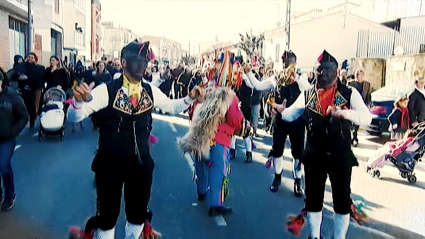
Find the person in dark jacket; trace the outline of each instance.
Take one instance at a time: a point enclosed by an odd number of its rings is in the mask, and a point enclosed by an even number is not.
[[[101,61],[98,61],[96,64],[96,71],[94,71],[92,72],[93,80],[95,83],[95,87],[103,83],[107,83],[111,81],[112,81],[112,77],[108,70],[107,71],[105,62]],[[92,82],[87,82],[90,83]]]
[[[13,171],[11,165],[11,161],[16,143],[16,138],[26,125],[28,121],[29,116],[23,100],[17,92],[3,85],[4,78],[2,74],[0,74],[0,175],[1,173],[0,182],[0,202],[2,211],[7,211],[13,208],[16,197],[14,188]],[[4,194],[1,185],[1,179],[3,179],[3,184],[5,189]]]
[[[188,90],[189,92],[193,90],[195,86],[199,86],[202,82],[202,80],[201,71],[196,71],[195,75],[192,77],[189,83]]]
[[[50,61],[50,67],[46,69],[46,74],[45,72],[44,80],[47,84],[46,89],[45,87],[45,92],[51,88],[55,87],[60,86],[64,92],[66,92],[70,85],[70,78],[68,73],[65,68],[62,67],[59,58],[56,56],[51,56]]]
[[[425,121],[425,90],[424,88],[425,84],[425,80],[424,76],[420,76],[415,82],[415,89],[409,96],[408,108],[411,125],[413,127],[422,122]]]
[[[390,126],[389,130],[391,134],[391,140],[398,140],[403,139],[407,131],[409,130],[410,126],[410,121],[408,107],[408,98],[404,96],[398,99],[394,104],[394,108],[391,114],[389,115],[388,120],[390,122]]]
[[[44,81],[45,67],[37,64],[38,58],[36,54],[31,52],[27,55],[27,60],[25,63],[25,75],[21,75],[18,79],[18,87],[22,93],[22,97],[25,103],[28,113],[30,116],[30,128],[34,127],[38,112],[41,102],[41,94],[44,87]]]
[[[368,106],[371,104],[371,98],[372,88],[370,82],[364,79],[366,73],[362,70],[357,70],[356,73],[356,80],[354,81],[349,81],[348,85],[353,87],[360,93],[365,104]],[[354,124],[352,131],[353,132],[352,145],[356,147],[359,144],[358,135],[359,126],[355,125]]]

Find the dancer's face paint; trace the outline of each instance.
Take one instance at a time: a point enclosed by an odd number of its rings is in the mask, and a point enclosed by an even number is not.
[[[318,72],[317,82],[319,88],[327,88],[333,85],[337,79],[337,68],[336,64],[328,62],[325,62],[319,66],[317,70]]]
[[[141,55],[135,54],[128,56],[123,59],[122,64],[124,71],[128,73],[134,80],[138,80],[141,81],[146,70],[148,63],[148,62],[145,57]]]

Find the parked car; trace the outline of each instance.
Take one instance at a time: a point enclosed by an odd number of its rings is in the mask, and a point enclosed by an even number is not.
[[[378,136],[385,132],[388,132],[389,124],[388,117],[394,108],[394,103],[399,97],[403,96],[407,96],[410,92],[414,90],[414,83],[401,83],[399,84],[392,84],[381,88],[375,91],[371,94],[372,106],[370,110],[373,118],[370,126],[364,129],[371,135]]]

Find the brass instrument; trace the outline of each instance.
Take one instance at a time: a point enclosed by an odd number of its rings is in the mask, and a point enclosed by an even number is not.
[[[295,64],[290,64],[284,71],[284,72],[283,76],[280,77],[279,82],[280,85],[288,85],[294,82],[295,81],[295,77],[296,73]]]

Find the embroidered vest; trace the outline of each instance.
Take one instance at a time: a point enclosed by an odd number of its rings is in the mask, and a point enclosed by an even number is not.
[[[301,91],[297,82],[294,82],[289,84],[283,85],[278,85],[274,93],[276,98],[275,101],[277,104],[281,104],[286,98],[286,106],[287,108],[291,106],[294,103],[301,93]],[[295,127],[295,125],[299,125],[300,127],[304,127],[304,121],[302,117],[299,117],[298,119],[293,122],[288,123]],[[284,123],[282,124],[287,124],[286,122],[281,120],[278,120],[274,122],[277,125]],[[277,119],[281,119],[281,114],[279,113],[276,115]]]
[[[99,145],[98,150],[103,152],[121,156],[128,159],[137,158],[142,161],[145,156],[150,156],[149,147],[149,138],[152,127],[152,118],[151,114],[154,106],[154,99],[150,85],[146,83],[142,83],[142,93],[137,106],[132,106],[128,95],[122,90],[123,78],[121,77],[107,84],[109,99],[108,106],[96,113],[96,117],[99,123]]]
[[[347,120],[340,120],[329,115],[327,116],[323,116],[320,106],[315,88],[312,88],[305,92],[306,106],[304,117],[306,121],[307,131],[307,144],[315,150],[327,153],[340,152],[351,152],[351,122]],[[339,82],[338,84],[334,99],[334,106],[344,108],[344,106],[350,109],[351,107],[350,103],[351,93],[351,89]]]

